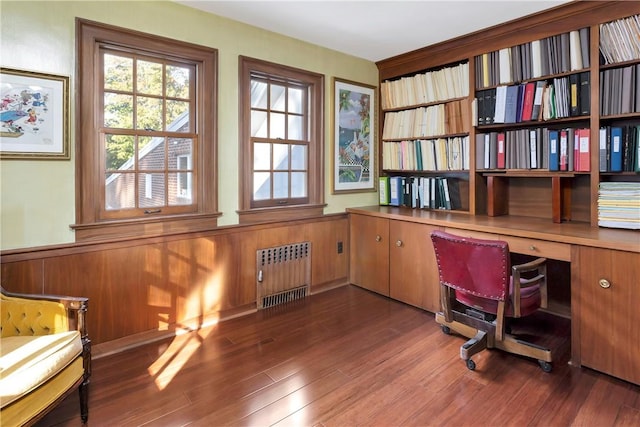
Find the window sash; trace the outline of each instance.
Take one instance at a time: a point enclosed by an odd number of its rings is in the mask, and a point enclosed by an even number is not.
[[[195,142],[199,138],[194,128],[196,111],[195,94],[198,89],[195,77],[195,66],[162,58],[153,57],[135,52],[124,52],[112,49],[103,44],[100,49],[99,69],[101,70],[98,94],[98,122],[102,124],[99,130],[100,151],[105,158],[108,150],[106,135],[119,135],[131,137],[133,142],[131,157],[124,165],[129,165],[126,170],[107,168],[107,161],[100,162],[103,180],[100,186],[102,203],[99,215],[99,219],[111,219],[143,217],[153,214],[183,214],[197,211],[197,198],[191,196],[197,189],[193,187],[193,179],[187,179],[189,183],[187,187],[188,197],[181,194],[177,184],[181,175],[170,169],[168,158],[174,154],[169,151],[172,145],[167,143],[170,138],[181,138],[193,141],[191,152],[198,151]],[[130,127],[109,127],[105,121],[106,108],[105,99],[107,94],[120,95],[131,98],[131,110],[132,114]],[[106,56],[131,60],[130,84],[122,90],[106,86]],[[161,126],[157,129],[142,128],[139,121],[139,98],[154,99],[161,105],[160,118]],[[168,96],[167,67],[181,68],[188,70],[189,79],[187,97]],[[141,77],[138,68],[140,62],[154,64],[160,67],[160,91],[145,92],[137,86]],[[140,138],[148,138],[163,145],[149,150],[143,155],[153,156],[155,151],[161,150],[163,168],[140,168],[139,163],[142,159],[139,144]],[[186,116],[180,121],[173,120],[170,124],[167,115],[167,102],[180,101],[188,106]],[[198,172],[192,168],[180,174],[187,174],[190,178]],[[149,200],[146,196],[150,189],[152,196]],[[179,128],[169,128],[173,124]]]
[[[303,204],[309,203],[309,151],[308,147],[311,143],[309,139],[309,85],[278,76],[253,73],[250,80],[250,111],[251,145],[252,171],[250,205],[255,208]],[[268,168],[255,168],[256,144],[269,144],[271,159]],[[279,144],[288,146],[287,168],[278,168],[273,164],[274,148]],[[305,159],[303,168],[293,168],[291,164],[291,149],[293,145],[305,146]],[[306,176],[302,191],[303,195],[296,197],[293,193],[296,174]],[[298,121],[298,130],[292,138],[291,121]],[[283,90],[274,98],[275,88]],[[295,104],[295,95],[299,95],[299,105]],[[282,122],[276,123],[275,117],[282,117]],[[276,177],[286,177],[286,183]],[[265,123],[255,123],[262,119]],[[264,191],[266,185],[269,191]],[[259,197],[260,192],[263,196]]]

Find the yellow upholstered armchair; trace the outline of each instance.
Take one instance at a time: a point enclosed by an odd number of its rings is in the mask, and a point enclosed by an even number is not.
[[[86,423],[88,416],[88,388],[91,371],[91,357],[90,342],[86,329],[85,318],[88,302],[87,298],[46,295],[32,295],[12,293],[1,288],[0,380],[0,425],[5,426],[33,425],[75,389],[79,389],[81,420]]]

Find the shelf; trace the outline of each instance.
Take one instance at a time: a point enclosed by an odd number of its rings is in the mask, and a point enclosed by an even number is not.
[[[469,170],[417,170],[414,169],[410,170],[385,169],[381,171],[388,174],[397,174],[401,175],[410,174],[421,174],[440,175],[438,174],[455,175],[459,174],[462,175],[468,175]]]
[[[515,169],[509,170],[481,170],[476,171],[484,176],[511,177],[543,178],[551,178],[555,177],[566,178],[572,178],[578,175],[590,175],[590,172],[571,171],[565,172],[541,170]]]
[[[589,72],[591,68],[581,68],[583,69],[569,71],[560,73],[552,74],[544,76],[527,79],[521,81],[515,82],[514,81],[495,85],[491,85],[486,87],[477,87],[474,89],[476,92],[496,88],[499,86],[506,86],[515,85],[532,82],[545,81],[550,80],[555,78],[559,78],[567,76],[574,74],[578,74],[584,72]],[[635,62],[630,62],[623,64],[628,65]]]
[[[576,116],[549,120],[531,121],[511,123],[497,123],[486,125],[476,125],[475,128],[479,131],[503,129],[507,128],[511,129],[515,129],[535,127],[552,127],[558,124],[581,122],[585,122],[590,120],[590,116],[584,115]],[[640,114],[635,113],[635,117]]]
[[[620,62],[609,64],[601,64],[599,67],[600,70],[603,70],[617,68],[632,65],[640,64],[640,59],[635,59],[637,60],[632,60],[628,61]]]
[[[388,138],[382,139],[382,142],[399,142],[409,140],[422,140],[441,139],[461,137],[466,137],[470,134],[466,133],[455,133],[451,134],[445,134],[425,136],[417,136],[401,138]]]
[[[427,107],[437,105],[444,104],[457,101],[467,100],[469,96],[464,96],[462,97],[452,98],[450,99],[425,103],[411,105],[401,106],[403,107],[386,108],[381,110],[383,113],[400,111],[414,109],[422,107]]]

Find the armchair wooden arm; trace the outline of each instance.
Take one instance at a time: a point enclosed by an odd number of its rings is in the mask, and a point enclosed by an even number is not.
[[[512,295],[513,305],[513,317],[517,318],[521,316],[521,289],[534,286],[539,286],[540,294],[540,308],[547,308],[548,304],[547,282],[546,265],[546,258],[538,258],[529,262],[512,266],[513,297]],[[531,271],[536,273],[532,278],[526,278],[522,277],[522,273],[530,273]]]

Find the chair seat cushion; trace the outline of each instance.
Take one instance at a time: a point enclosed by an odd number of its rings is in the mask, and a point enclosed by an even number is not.
[[[37,336],[21,336],[5,337],[1,339],[0,354],[0,407],[4,407],[28,393],[47,381],[61,371],[82,353],[82,343],[79,331],[68,331],[49,335]]]
[[[472,295],[461,291],[456,291],[456,299],[461,303],[488,313],[496,314],[497,312],[498,301],[494,300],[490,300]],[[540,306],[541,298],[539,286],[533,286],[521,289],[521,304],[520,308],[521,312],[521,316],[526,316],[531,314],[537,310]],[[505,315],[508,317],[513,317],[513,305],[510,299],[506,302]],[[512,285],[509,293],[512,295]]]

